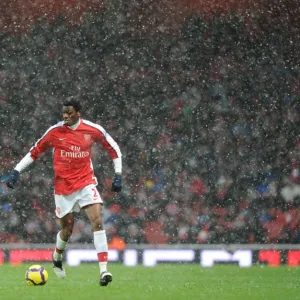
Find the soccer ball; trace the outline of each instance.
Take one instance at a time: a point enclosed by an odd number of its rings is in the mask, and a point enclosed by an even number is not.
[[[27,270],[25,274],[25,278],[28,285],[32,286],[45,285],[48,280],[48,273],[46,269],[40,265],[31,265]]]

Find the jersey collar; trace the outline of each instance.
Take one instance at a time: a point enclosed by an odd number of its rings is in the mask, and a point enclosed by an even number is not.
[[[81,123],[81,119],[79,119],[77,123],[71,126],[69,126],[67,127],[73,130],[77,129],[78,127]]]

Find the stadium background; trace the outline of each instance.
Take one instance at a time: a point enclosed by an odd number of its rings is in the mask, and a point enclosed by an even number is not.
[[[99,188],[105,201],[104,218],[109,239],[120,238],[130,247],[137,244],[146,249],[158,244],[182,246],[197,245],[196,249],[203,249],[202,245],[244,245],[255,252],[261,249],[295,250],[300,237],[299,131],[299,11],[296,1],[282,1],[278,4],[266,4],[262,1],[210,1],[210,5],[203,1],[35,1],[1,1],[0,8],[1,33],[0,38],[0,118],[2,128],[0,134],[1,185],[0,240],[3,249],[54,242],[58,227],[53,210],[51,153],[47,154],[25,173],[17,190],[9,192],[3,183],[9,171],[49,126],[60,120],[60,104],[65,97],[72,95],[81,100],[85,109],[84,117],[98,122],[110,132],[120,145],[124,160],[124,191],[116,198],[109,191],[113,169],[108,157],[95,146],[94,159],[95,171],[100,183]],[[75,245],[91,245],[92,235],[84,216],[79,214],[71,241]],[[4,249],[0,255],[4,261],[8,252]],[[288,261],[289,253],[283,252],[284,261]],[[298,261],[298,251],[292,256]]]

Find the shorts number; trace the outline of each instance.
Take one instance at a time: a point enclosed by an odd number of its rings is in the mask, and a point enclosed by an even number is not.
[[[92,188],[93,194],[94,192],[93,199],[93,200],[97,200],[98,198],[98,193],[96,189],[94,188]]]

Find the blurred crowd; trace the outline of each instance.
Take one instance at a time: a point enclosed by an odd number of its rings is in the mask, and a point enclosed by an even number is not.
[[[238,243],[298,243],[300,239],[300,189],[299,162],[300,140],[299,136],[300,84],[299,55],[300,29],[280,19],[271,20],[255,15],[244,17],[238,14],[217,14],[208,20],[196,14],[187,17],[178,32],[164,28],[148,35],[133,28],[132,24],[120,21],[114,31],[102,14],[85,14],[81,25],[71,26],[59,16],[51,24],[40,19],[28,34],[16,36],[4,33],[0,35],[0,115],[2,129],[0,133],[0,209],[0,242],[53,243],[59,227],[54,215],[52,153],[47,153],[21,174],[21,183],[14,191],[8,190],[4,183],[10,171],[48,127],[61,120],[62,102],[69,96],[75,96],[84,105],[83,117],[103,126],[119,143],[123,156],[124,188],[118,196],[110,192],[113,165],[107,153],[96,145],[93,151],[93,163],[100,193],[104,201],[104,220],[109,240],[118,238],[125,243],[197,243],[201,244]],[[78,213],[71,242],[76,243],[88,243],[92,241],[92,233],[84,213]]]

